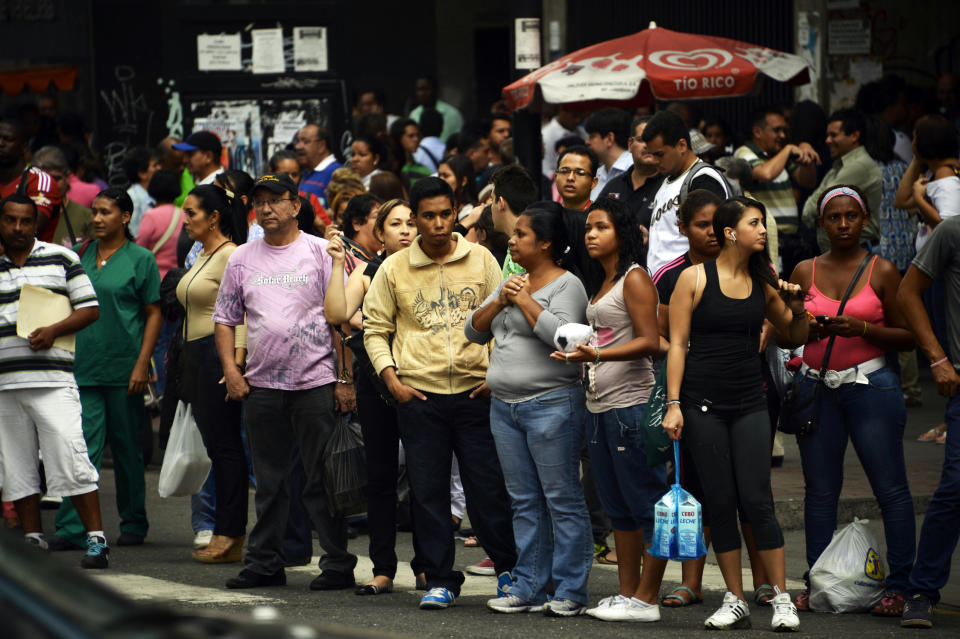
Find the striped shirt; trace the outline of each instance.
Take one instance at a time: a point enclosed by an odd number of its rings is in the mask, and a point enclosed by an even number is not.
[[[5,255],[0,255],[0,391],[24,388],[76,386],[73,371],[74,353],[57,348],[35,351],[30,349],[28,340],[17,335],[17,316],[21,288],[26,284],[37,286],[68,296],[74,309],[98,306],[96,294],[75,253],[64,247],[35,240],[33,248],[22,268],[18,266]]]
[[[771,182],[757,182],[750,190],[753,197],[763,203],[768,213],[774,217],[781,232],[788,233],[796,233],[799,222],[798,206],[794,194],[789,172],[791,165],[783,169]],[[753,169],[767,162],[771,157],[753,143],[748,143],[735,150],[734,158],[745,159]]]

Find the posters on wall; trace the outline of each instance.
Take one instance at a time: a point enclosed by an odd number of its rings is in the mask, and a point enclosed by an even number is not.
[[[828,21],[828,55],[869,55],[871,51],[871,30],[870,23],[864,19],[848,19]]]
[[[198,70],[203,71],[227,71],[242,70],[241,55],[241,33],[232,34],[198,34],[197,39],[197,50]]]
[[[518,70],[530,70],[539,68],[541,64],[540,18],[515,18],[515,54],[514,67]]]
[[[252,70],[253,74],[284,73],[285,69],[283,45],[283,28],[272,28],[268,29],[251,29],[252,49]]]
[[[328,98],[310,98],[306,99],[276,99],[202,100],[191,102],[190,111],[193,121],[191,131],[210,130],[220,137],[223,146],[222,165],[230,169],[240,169],[255,177],[267,172],[269,156],[288,145],[300,129],[309,122],[329,126],[330,118],[330,106]]]
[[[327,36],[325,27],[294,27],[293,33],[294,72],[324,72],[328,70],[327,51]]]

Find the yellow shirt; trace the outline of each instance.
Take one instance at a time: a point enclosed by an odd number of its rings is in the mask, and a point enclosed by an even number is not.
[[[436,263],[423,252],[418,236],[411,246],[388,257],[379,268],[364,299],[364,342],[369,358],[378,373],[393,365],[401,382],[419,390],[440,394],[457,394],[471,389],[484,382],[489,361],[488,347],[472,343],[465,337],[464,324],[467,317],[496,290],[502,279],[499,265],[491,253],[480,245],[471,243],[455,232],[457,247],[443,264]],[[389,340],[394,335],[392,348]]]

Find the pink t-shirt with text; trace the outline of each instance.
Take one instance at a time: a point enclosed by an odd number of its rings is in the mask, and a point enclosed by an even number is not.
[[[257,240],[239,246],[230,257],[223,275],[213,316],[214,323],[238,327],[246,318],[248,351],[246,379],[251,386],[283,390],[304,390],[335,382],[335,354],[333,350],[332,331],[323,314],[324,294],[330,282],[332,262],[326,251],[327,241],[301,232],[296,241],[284,246],[272,246],[264,240]]]

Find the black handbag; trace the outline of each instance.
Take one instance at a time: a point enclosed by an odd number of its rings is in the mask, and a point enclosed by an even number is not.
[[[396,405],[396,401],[390,392],[385,382],[377,373],[366,351],[364,343],[364,330],[355,331],[349,336],[344,333],[339,326],[335,326],[336,331],[341,335],[343,345],[352,351],[355,366],[362,374],[366,375],[377,394],[388,406]]]
[[[821,367],[815,384],[806,392],[800,387],[796,376],[786,389],[781,409],[781,416],[778,428],[782,433],[803,436],[813,434],[817,429],[822,399],[821,389],[835,341],[837,335],[832,335],[826,346]],[[861,262],[842,298],[836,314],[841,315],[850,296],[867,265],[875,255],[868,253]]]

